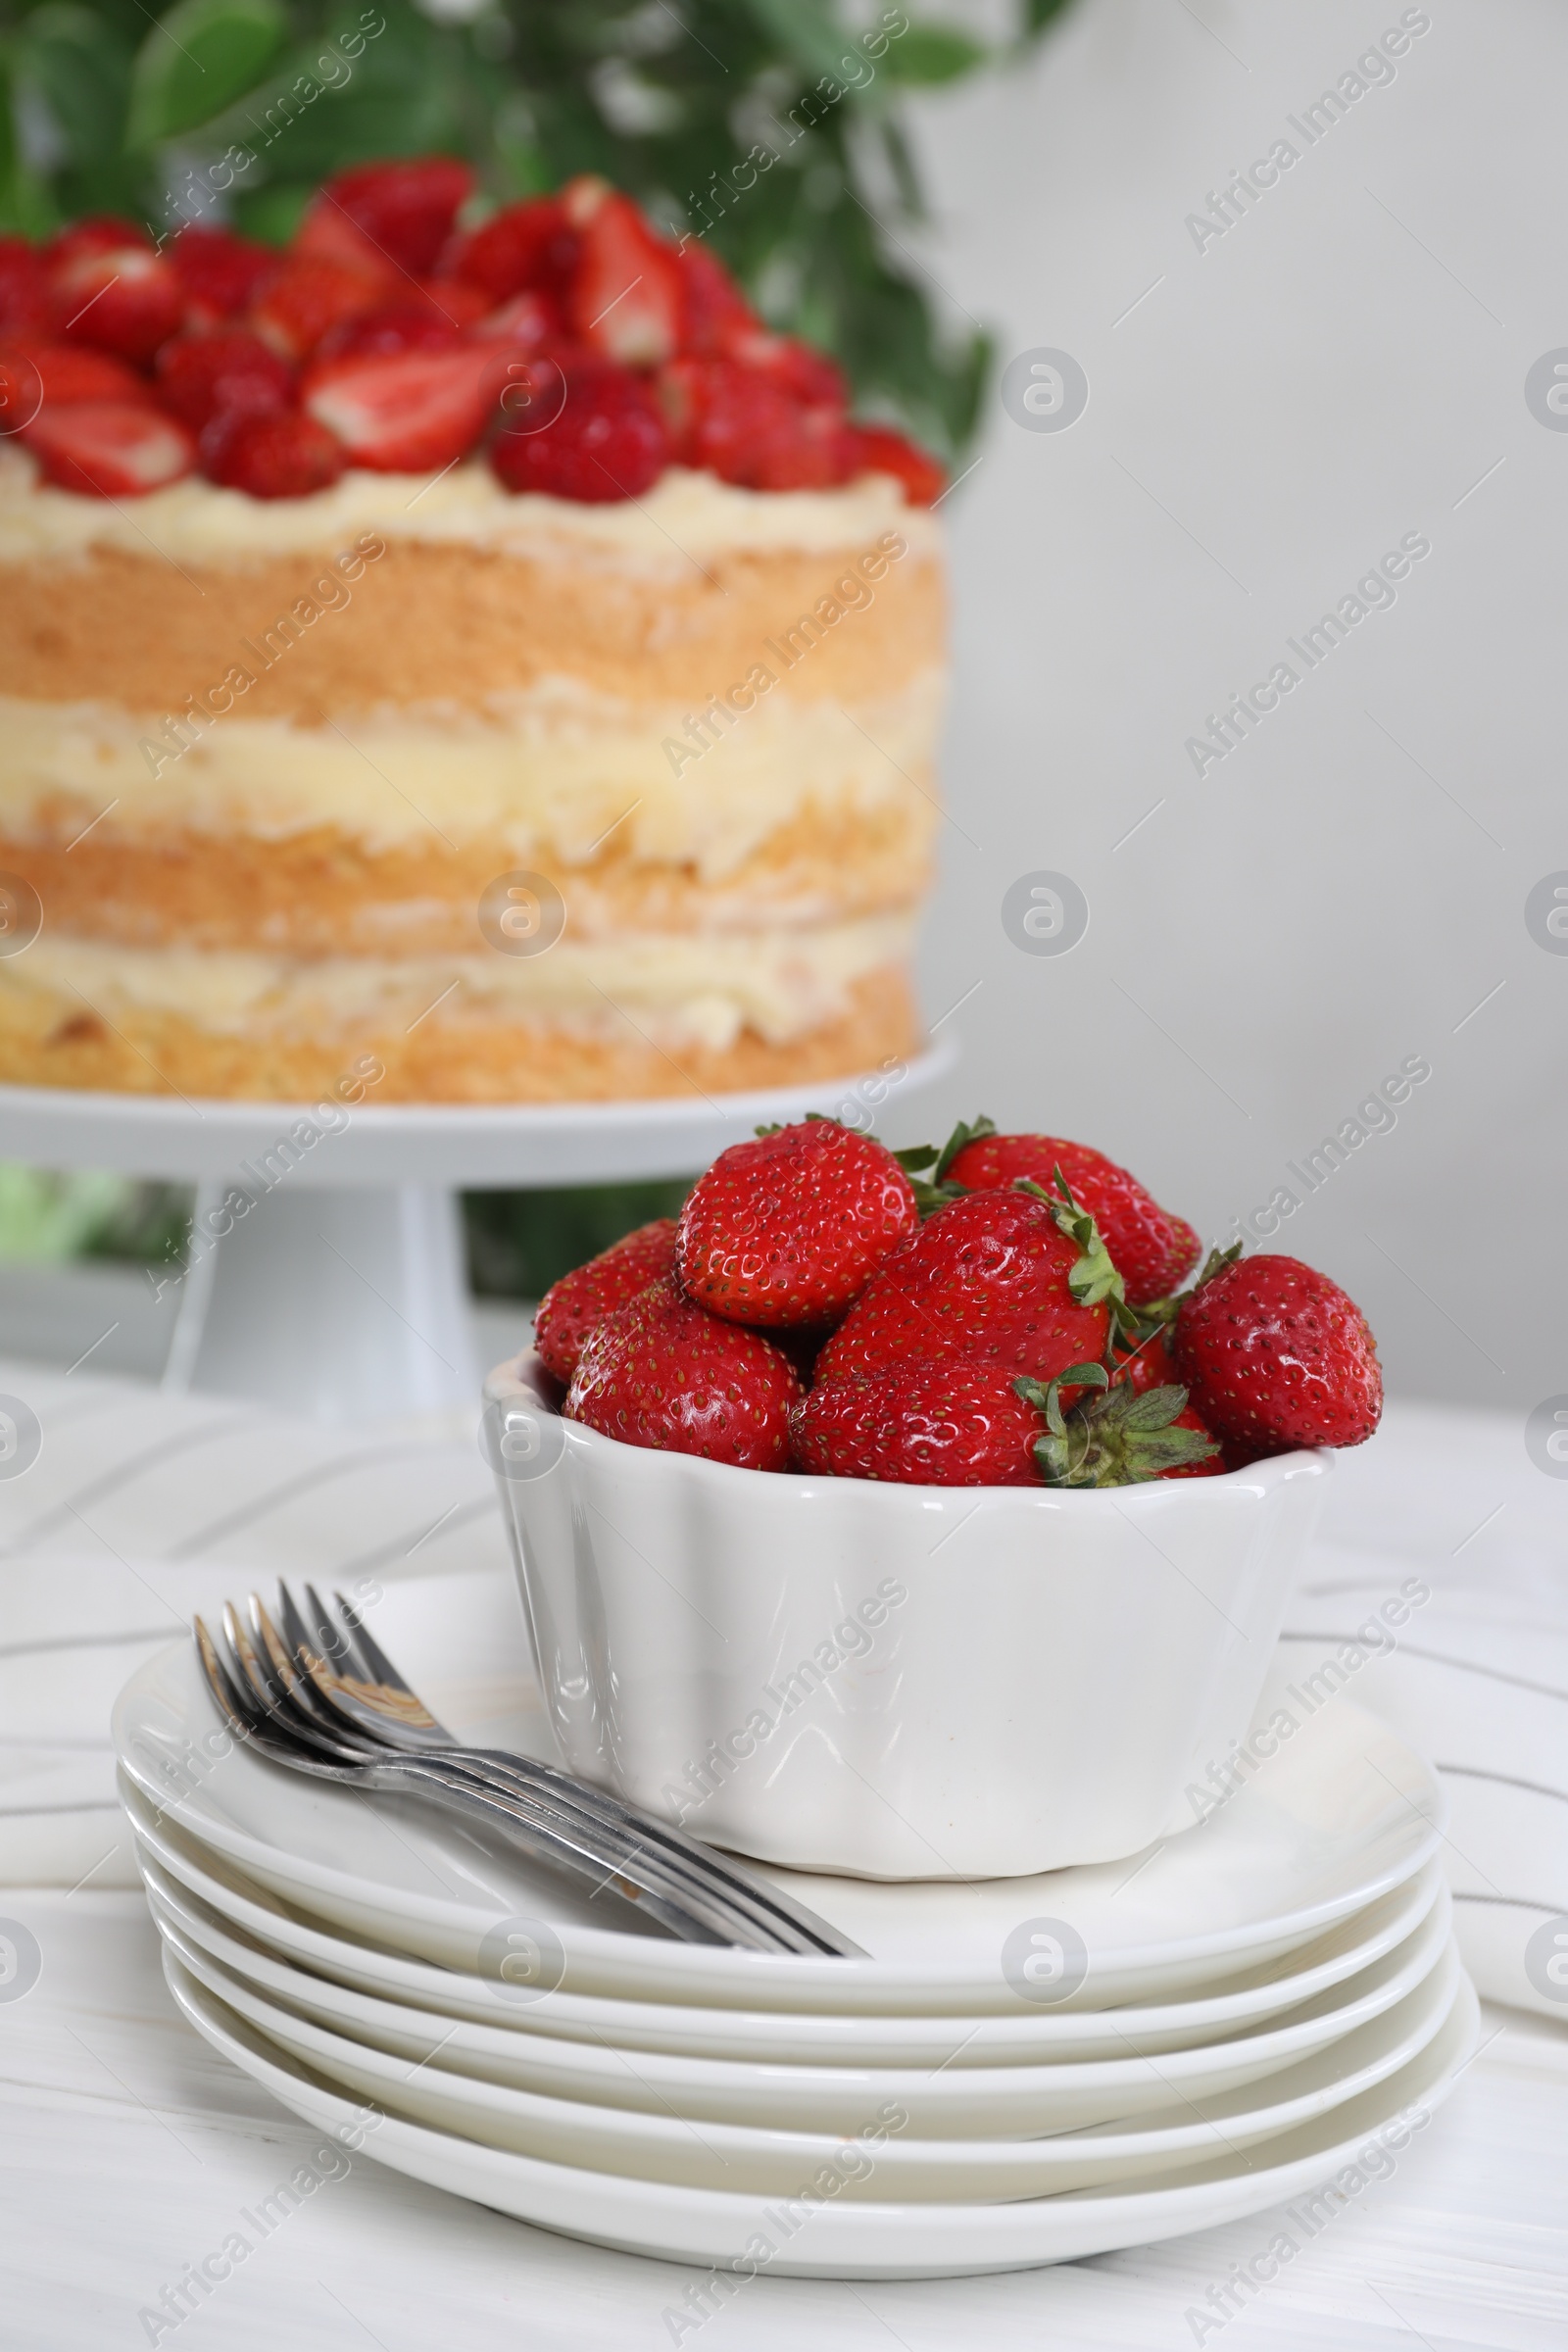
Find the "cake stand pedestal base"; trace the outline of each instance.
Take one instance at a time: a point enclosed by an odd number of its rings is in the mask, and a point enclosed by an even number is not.
[[[411,1185],[264,1193],[241,1217],[232,1214],[238,1192],[220,1181],[199,1185],[193,1221],[197,1238],[220,1231],[221,1239],[192,1245],[164,1380],[166,1390],[196,1390],[263,1401],[322,1421],[368,1420],[471,1402],[480,1375],[470,1330],[459,1195],[442,1187]]]
[[[691,1176],[762,1123],[794,1121],[816,1109],[863,1132],[892,1114],[902,1123],[958,1058],[953,1033],[918,1056],[872,1072],[767,1092],[643,1102],[511,1106],[293,1105],[0,1086],[0,1157],[45,1166],[192,1181],[199,1187],[188,1264],[152,1275],[181,1288],[165,1385],[253,1399],[328,1422],[363,1421],[478,1401],[457,1188],[517,1189]]]

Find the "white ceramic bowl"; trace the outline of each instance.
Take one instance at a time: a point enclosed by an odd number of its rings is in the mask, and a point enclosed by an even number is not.
[[[1319,1504],[1331,1455],[1301,1450],[1220,1476],[1093,1492],[926,1487],[759,1473],[624,1445],[559,1416],[551,1384],[529,1351],[487,1380],[482,1442],[498,1479],[543,1689],[564,1764],[717,1843],[789,1866],[890,1879],[1008,1877],[1127,1856],[1198,1819],[1188,1793],[1248,1731]]]

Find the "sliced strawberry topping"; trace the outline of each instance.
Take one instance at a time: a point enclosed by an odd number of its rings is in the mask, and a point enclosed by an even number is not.
[[[288,255],[272,277],[265,283],[252,311],[251,322],[260,337],[287,359],[307,359],[333,325],[377,307],[385,297],[385,283],[329,260],[304,253]]]
[[[434,156],[360,165],[327,180],[310,205],[290,248],[280,253],[206,221],[186,222],[164,251],[133,220],[101,215],[75,221],[41,247],[0,236],[0,436],[50,408],[94,404],[156,409],[203,436],[218,480],[255,475],[258,496],[301,495],[307,478],[332,479],[343,463],[416,472],[454,463],[495,424],[493,466],[507,486],[594,503],[640,495],[672,460],[759,491],[832,487],[873,467],[897,476],[911,502],[933,502],[945,478],[933,461],[897,433],[850,426],[845,377],[828,356],[766,327],[719,258],[698,238],[675,245],[604,177],[580,173],[554,196],[509,204],[471,232],[456,227],[474,176],[461,160]],[[284,412],[294,419],[268,439],[216,428],[232,414]],[[72,373],[69,352],[130,363]]]
[[[237,236],[225,229],[193,222],[179,231],[167,252],[185,298],[186,326],[212,326],[244,313],[264,279],[276,269],[278,257],[272,249]]]
[[[853,471],[884,473],[902,481],[908,504],[925,507],[932,505],[948,484],[945,469],[929,454],[898,432],[880,427],[857,427],[852,431]]]
[[[284,407],[290,399],[292,372],[287,363],[254,333],[240,327],[205,334],[185,334],[171,340],[158,355],[157,369],[160,389],[167,406],[198,432],[220,414],[242,409],[254,413]]]
[[[568,323],[584,345],[625,366],[657,366],[672,356],[677,346],[683,307],[682,277],[671,248],[653,233],[637,206],[597,180],[572,181],[563,197],[568,217],[580,232],[581,247],[568,304]]]
[[[11,375],[35,392],[34,409],[46,399],[55,406],[90,401],[129,402],[151,407],[159,405],[152,386],[128,365],[107,353],[78,345],[25,341],[11,346],[4,355]]]
[[[145,406],[123,401],[88,401],[65,405],[47,404],[23,436],[37,460],[45,479],[65,490],[110,498],[141,496],[182,476],[194,465],[196,452],[192,437],[181,423]]]
[[[407,298],[416,304],[423,302],[433,308],[436,314],[463,329],[478,326],[492,312],[488,298],[481,289],[463,280],[437,276],[423,279],[406,289]]]
[[[467,165],[447,157],[433,156],[415,160],[368,164],[337,173],[323,188],[321,202],[335,202],[377,250],[401,270],[418,277],[432,270],[451,234],[456,214],[471,191],[474,177]]]
[[[41,372],[34,359],[23,349],[13,346],[0,347],[0,435],[10,436],[22,430],[36,417],[42,406],[44,394]]]
[[[491,464],[500,480],[514,492],[539,492],[581,503],[608,503],[641,494],[660,476],[669,459],[668,437],[662,414],[645,382],[628,370],[600,360],[580,360],[565,369],[565,400],[549,424],[538,430],[527,429],[527,421],[549,403],[502,403],[514,421],[499,433],[491,445]]]
[[[549,295],[526,289],[511,297],[481,318],[472,330],[478,338],[503,342],[523,351],[538,351],[548,342],[562,340],[564,325],[561,308]],[[458,281],[449,281],[453,293],[476,292]]]
[[[471,345],[441,351],[411,351],[323,361],[311,369],[305,388],[305,409],[341,441],[354,464],[374,470],[417,472],[450,465],[478,443],[507,379],[506,352],[493,346]]]
[[[526,289],[564,297],[577,262],[578,240],[558,198],[539,198],[511,204],[458,244],[447,265],[452,274],[482,289],[494,306]]]
[[[450,350],[465,342],[462,328],[432,304],[417,298],[384,303],[337,324],[323,337],[316,355],[315,368],[341,358],[396,355],[410,352]]]
[[[304,216],[289,248],[290,255],[325,262],[354,272],[388,292],[406,282],[406,277],[388,256],[324,189],[314,199]]]
[[[681,284],[680,350],[690,353],[716,354],[724,348],[726,335],[760,327],[748,302],[722,263],[700,241],[691,237],[673,253]]]
[[[773,333],[754,319],[723,330],[723,356],[736,361],[748,370],[764,376],[806,406],[834,406],[847,411],[849,395],[843,371],[828,355],[793,337]]]
[[[0,236],[0,339],[24,341],[50,336],[56,325],[56,305],[39,251],[18,236]]]
[[[306,497],[336,482],[345,467],[345,453],[332,434],[314,417],[294,408],[264,413],[231,411],[215,417],[201,438],[203,467],[211,480],[260,499]]]
[[[44,266],[61,317],[62,335],[144,363],[179,324],[185,303],[180,283],[172,266],[155,253],[144,233],[128,221],[99,216],[76,223],[57,236],[44,251]]]

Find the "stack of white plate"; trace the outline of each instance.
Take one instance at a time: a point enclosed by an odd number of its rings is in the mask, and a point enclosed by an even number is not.
[[[909,2278],[1024,2267],[1169,2236],[1309,2195],[1374,2138],[1393,2151],[1423,2125],[1475,2047],[1477,2004],[1455,1957],[1438,1864],[1442,1799],[1429,1769],[1383,1727],[1341,1698],[1311,1717],[1272,1766],[1193,1829],[1127,1862],[964,1886],[770,1873],[865,1948],[868,1959],[817,1961],[687,1945],[649,1931],[413,1803],[368,1798],[271,1767],[226,1740],[190,1650],[176,1647],[138,1672],[115,1711],[122,1788],[174,1998],[199,2033],[298,2115],[394,2169],[538,2224],[599,2243],[751,2274]],[[450,1680],[429,1694],[460,1730],[499,1739],[494,1677],[466,1713]],[[547,1754],[535,1698],[514,1690],[510,1743]],[[417,1608],[388,1646],[421,1680]]]

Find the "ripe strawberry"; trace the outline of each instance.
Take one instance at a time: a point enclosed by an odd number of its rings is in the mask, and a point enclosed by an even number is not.
[[[378,306],[386,296],[385,284],[336,261],[305,253],[287,254],[270,278],[264,282],[252,307],[250,323],[261,338],[286,359],[297,361],[309,357],[331,327]]]
[[[570,1385],[584,1345],[597,1325],[672,1269],[675,1222],[665,1217],[644,1225],[561,1279],[546,1292],[534,1318],[534,1346],[546,1368],[564,1385]]]
[[[1163,1330],[1120,1359],[1120,1368],[1111,1375],[1112,1386],[1125,1381],[1136,1394],[1143,1395],[1158,1388],[1182,1388],[1181,1378],[1169,1353]],[[1234,1466],[1227,1447],[1223,1455],[1217,1450],[1203,1459],[1168,1468],[1158,1474],[1164,1478],[1216,1475]],[[1207,1440],[1214,1436],[1191,1402],[1184,1405],[1168,1426],[1189,1430]]]
[[[198,433],[216,416],[240,409],[256,412],[287,406],[291,395],[292,370],[278,354],[246,329],[237,327],[172,337],[159,352],[156,368],[160,391],[167,406]]]
[[[1162,1209],[1136,1179],[1098,1151],[1054,1137],[1035,1135],[985,1135],[966,1145],[950,1163],[946,1173],[956,1183],[974,1191],[1007,1185],[1024,1176],[1053,1191],[1054,1169],[1059,1166],[1075,1199],[1093,1215],[1125,1285],[1128,1301],[1136,1306],[1170,1294],[1197,1262],[1200,1250],[1200,1238],[1186,1222]]]
[[[373,354],[315,363],[302,387],[304,409],[334,434],[356,466],[374,470],[416,472],[445,467],[478,444],[507,380],[504,350],[478,343],[442,350],[410,350],[385,356]]]
[[[23,237],[0,235],[0,340],[24,342],[51,337],[58,325],[57,307],[39,250]]]
[[[60,317],[62,336],[110,351],[132,362],[144,363],[180,324],[185,298],[173,268],[153,250],[145,233],[131,222],[108,217],[95,217],[74,222],[43,249],[43,265]]]
[[[818,1325],[836,1320],[851,1305],[877,1268],[919,1222],[913,1191],[902,1165],[884,1147],[826,1118],[782,1128],[724,1150],[693,1189],[680,1213],[675,1246],[676,1274],[687,1293],[711,1311],[736,1322],[771,1327]]]
[[[1045,1425],[1033,1451],[1044,1483],[1064,1488],[1105,1488],[1176,1477],[1219,1474],[1225,1467],[1218,1445],[1178,1383],[1138,1389],[1131,1381],[1108,1377],[1102,1365],[1085,1363],[1070,1367],[1047,1385],[1024,1378],[1017,1383],[1020,1394],[1041,1410]],[[1067,1388],[1078,1386],[1078,1401],[1068,1410],[1060,1401]]]
[[[743,293],[721,262],[699,238],[688,238],[673,254],[682,288],[678,347],[684,353],[710,354],[722,351],[727,335],[760,325]]]
[[[991,1191],[951,1201],[906,1238],[881,1265],[816,1360],[816,1384],[871,1375],[892,1364],[924,1357],[997,1363],[1046,1382],[1072,1364],[1100,1358],[1105,1348],[1109,1317],[1102,1296],[1075,1296],[1069,1279],[1090,1261],[1046,1202],[1018,1191]]]
[[[471,191],[474,177],[467,164],[441,155],[413,160],[365,165],[341,172],[326,182],[317,202],[323,207],[334,203],[371,242],[373,247],[400,270],[417,277],[432,270],[450,237],[457,213]]]
[[[654,367],[671,358],[676,348],[683,312],[683,279],[671,248],[653,231],[634,202],[590,175],[572,180],[562,193],[564,214],[581,240],[567,305],[568,325],[582,343],[607,358],[627,367]]]
[[[219,414],[200,436],[203,470],[212,481],[261,499],[306,497],[336,482],[345,467],[345,452],[331,433],[314,417],[293,407],[265,412],[231,411]]]
[[[453,276],[479,287],[494,306],[524,290],[540,292],[564,303],[575,270],[579,243],[559,197],[529,199],[506,207],[455,246],[444,266]]]
[[[194,441],[183,424],[138,401],[90,400],[63,405],[48,402],[22,435],[48,482],[68,491],[109,498],[136,497],[167,485],[189,471],[197,456]]]
[[[790,1466],[789,1414],[802,1393],[796,1374],[780,1350],[760,1335],[710,1315],[683,1297],[667,1276],[598,1325],[583,1348],[564,1409],[566,1416],[629,1445],[690,1453],[740,1467],[778,1472]]]
[[[948,486],[943,466],[923,449],[900,433],[880,427],[853,427],[853,471],[889,474],[903,483],[908,505],[930,507]]]
[[[489,459],[498,477],[513,492],[539,492],[581,503],[605,503],[638,496],[657,480],[668,462],[668,439],[660,410],[641,377],[603,360],[579,360],[564,369],[565,401],[547,427],[534,431],[505,428],[492,441]]]
[[[237,236],[225,229],[193,222],[181,229],[168,248],[168,256],[184,296],[184,321],[187,327],[211,328],[244,314],[265,278],[276,269],[278,258],[273,249]]]
[[[1235,1465],[1229,1457],[1228,1450],[1219,1446],[1211,1431],[1194,1406],[1188,1404],[1170,1421],[1169,1428],[1190,1431],[1210,1445],[1214,1449],[1203,1457],[1165,1468],[1156,1474],[1163,1480],[1222,1475]]]
[[[1179,1376],[1168,1351],[1164,1332],[1160,1331],[1138,1348],[1117,1355],[1117,1368],[1112,1374],[1112,1383],[1126,1381],[1139,1395],[1152,1388],[1179,1382]]]
[[[1040,1476],[1033,1449],[1043,1428],[1038,1408],[1018,1394],[1015,1375],[1007,1364],[947,1357],[933,1363],[916,1358],[893,1364],[872,1378],[818,1384],[793,1412],[791,1425],[798,1464],[809,1474],[915,1484],[996,1487],[1039,1485]]]
[[[1261,1455],[1312,1445],[1345,1447],[1364,1442],[1377,1427],[1382,1407],[1382,1378],[1373,1336],[1360,1310],[1331,1279],[1287,1255],[1262,1254],[1224,1265],[1182,1298],[1174,1327],[1173,1355],[1197,1408],[1219,1439]]]

